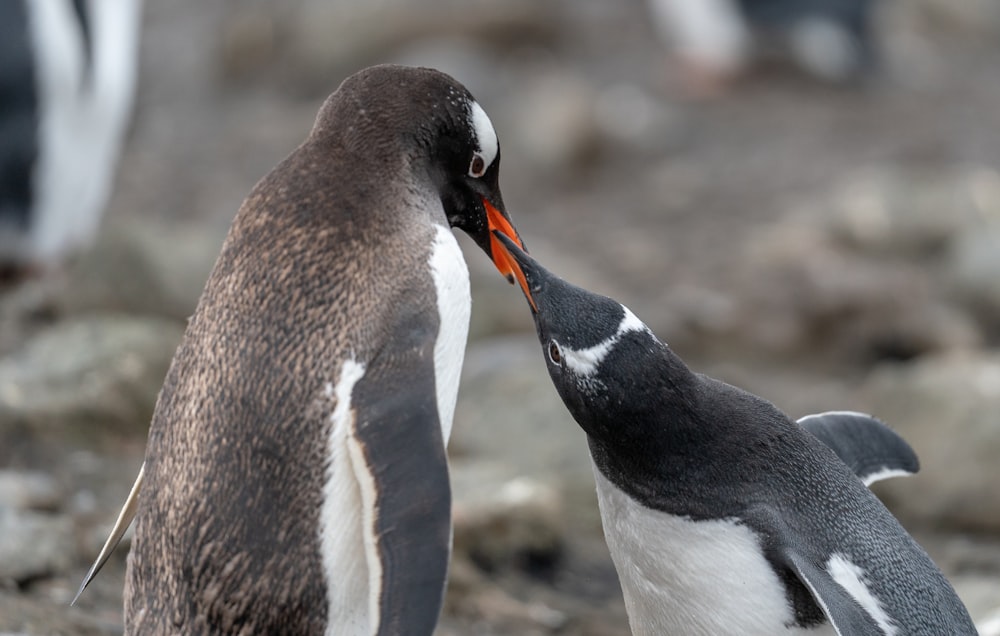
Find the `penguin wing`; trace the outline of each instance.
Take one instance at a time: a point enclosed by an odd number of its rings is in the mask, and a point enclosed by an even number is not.
[[[787,545],[781,545],[778,549],[784,561],[808,590],[839,636],[882,636],[887,633],[859,602],[858,598],[863,598],[864,589],[853,591],[858,597],[849,592],[829,571],[815,564],[812,559]]]
[[[886,478],[914,474],[919,470],[919,461],[913,449],[901,436],[877,419],[869,415],[846,411],[833,411],[801,417],[798,424],[829,447],[867,486]]]
[[[842,564],[834,554],[824,553],[786,522],[788,512],[769,505],[760,505],[747,511],[748,524],[766,538],[763,545],[766,557],[778,573],[786,571],[799,580],[839,636],[883,636],[887,633],[880,624],[880,606],[868,591],[864,578],[851,569],[850,563]]]
[[[441,609],[451,548],[451,497],[447,460],[438,411],[433,350],[438,326],[418,317],[394,330],[354,388],[352,402],[356,422],[354,436],[359,452],[351,452],[351,462],[361,485],[365,505],[366,547],[370,564],[374,559],[370,606],[380,634],[432,633]]]

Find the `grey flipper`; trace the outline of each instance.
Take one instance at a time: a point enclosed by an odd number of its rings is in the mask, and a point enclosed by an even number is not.
[[[94,563],[86,575],[71,604],[74,605],[86,588],[103,566],[111,555],[134,518],[136,513],[138,498],[143,482],[145,462],[143,463],[121,511],[109,536]]]
[[[434,346],[438,325],[429,323],[426,316],[413,316],[408,323],[400,324],[354,389],[352,404],[356,412],[355,438],[360,443],[362,470],[366,469],[375,487],[375,515],[372,542],[381,569],[380,584],[377,594],[378,634],[432,634],[442,607],[451,549],[451,495],[447,459],[437,406],[437,388],[435,383]]]
[[[789,546],[783,545],[778,547],[778,552],[785,562],[810,592],[817,604],[840,636],[884,636],[885,632],[861,606],[833,578],[829,573]]]
[[[914,474],[919,470],[919,461],[915,452],[906,441],[886,425],[870,415],[846,411],[833,411],[803,417],[798,420],[798,424],[825,444],[868,486],[875,482],[886,478]]]
[[[830,570],[832,566],[832,556],[817,550],[813,540],[786,522],[786,513],[766,504],[747,511],[748,524],[767,538],[763,545],[766,557],[777,570],[786,568],[805,588],[839,636],[885,636],[885,632],[872,614],[864,608],[856,598],[859,591],[854,589],[854,594],[836,580]]]

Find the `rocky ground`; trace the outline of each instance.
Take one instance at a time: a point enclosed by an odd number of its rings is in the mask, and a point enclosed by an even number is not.
[[[878,492],[947,573],[979,622],[1000,616],[1000,133],[1000,17],[988,0],[886,2],[887,73],[874,85],[856,89],[820,85],[786,67],[759,69],[714,102],[686,100],[639,3],[433,0],[416,11],[401,0],[332,4],[315,0],[202,3],[189,0],[147,6],[139,96],[134,123],[100,243],[67,269],[3,294],[0,312],[0,634],[120,634],[123,548],[74,609],[66,606],[110,527],[140,464],[148,416],[167,365],[233,214],[249,187],[304,137],[321,100],[352,70],[380,60],[436,66],[461,78],[488,110],[502,138],[504,199],[534,254],[563,277],[623,300],[696,368],[759,393],[795,416],[828,409],[868,410],[895,426],[919,451],[924,469],[917,477],[885,483]],[[475,247],[464,241],[474,281],[473,326],[451,450],[455,495],[455,560],[440,634],[628,634],[623,603],[602,537],[584,439],[552,390],[534,342],[527,308]]]

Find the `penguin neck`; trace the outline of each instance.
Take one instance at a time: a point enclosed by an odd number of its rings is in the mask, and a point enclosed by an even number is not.
[[[628,384],[627,399],[611,400],[614,409],[584,428],[588,434],[588,443],[594,464],[605,477],[636,498],[642,500],[670,484],[681,484],[689,474],[697,474],[703,457],[716,444],[720,429],[704,418],[703,381],[663,344],[662,354],[654,360],[643,360],[640,365],[645,374],[637,374]]]
[[[687,437],[698,431],[697,409],[699,379],[667,345],[646,334],[641,334],[628,344],[637,346],[618,346],[610,352],[594,380],[601,390],[588,392],[582,383],[577,392],[585,397],[573,411],[582,427],[598,443],[626,455],[651,453],[658,456],[669,453],[674,446],[673,436]]]

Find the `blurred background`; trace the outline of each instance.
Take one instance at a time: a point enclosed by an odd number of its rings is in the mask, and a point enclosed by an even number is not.
[[[90,69],[102,69],[101,42],[112,39],[113,90],[94,112],[115,112],[101,141],[77,141],[89,184],[107,178],[108,186],[67,214],[88,214],[94,229],[64,240],[28,227],[42,207],[16,212],[0,296],[0,632],[22,634],[121,634],[122,546],[74,609],[66,606],[112,525],[141,462],[148,422],[164,373],[236,209],[251,186],[305,137],[320,103],[348,75],[369,64],[388,62],[439,67],[467,85],[492,118],[503,147],[501,182],[508,209],[533,254],[563,277],[626,303],[694,368],[758,393],[795,417],[824,410],[863,410],[884,419],[912,443],[924,464],[918,476],[879,484],[878,493],[944,569],[979,622],[1000,609],[1000,7],[995,0],[719,1],[692,16],[681,1],[511,0],[228,1],[177,0],[146,5],[139,20],[108,30],[94,16],[76,41],[93,43]],[[473,325],[450,452],[455,494],[455,557],[440,634],[628,634],[620,590],[603,541],[584,435],[564,411],[544,370],[526,304],[471,242],[461,238],[473,276]],[[73,81],[99,92],[101,75],[77,64]],[[2,123],[0,144],[32,127]],[[18,102],[0,81],[0,115]],[[48,188],[67,188],[72,178],[53,171]],[[40,90],[39,109],[57,98]]]

